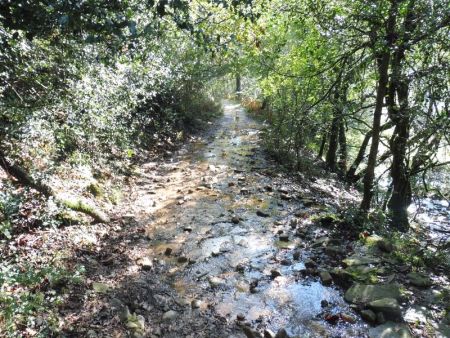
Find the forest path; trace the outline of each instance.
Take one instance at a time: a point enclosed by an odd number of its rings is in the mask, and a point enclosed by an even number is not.
[[[268,159],[259,147],[260,123],[248,116],[240,105],[225,100],[223,115],[205,138],[184,147],[166,163],[147,163],[140,168],[141,173],[129,195],[129,204],[123,206],[123,217],[136,225],[144,235],[133,240],[133,250],[127,254],[136,264],[128,268],[128,274],[123,277],[122,290],[118,292],[132,313],[141,316],[141,327],[134,328],[136,336],[144,332],[148,336],[177,337],[255,337],[266,329],[276,332],[283,327],[290,335],[315,337],[334,336],[364,336],[365,326],[359,322],[353,324],[343,321],[334,326],[326,320],[327,316],[352,312],[343,299],[339,290],[322,284],[314,267],[307,269],[304,264],[312,255],[311,240],[301,240],[302,234],[316,239],[326,235],[326,230],[317,228],[310,221],[310,215],[323,213],[327,207],[311,193],[312,187],[298,184],[280,174],[275,164]],[[340,197],[329,190],[330,196],[337,202]]]

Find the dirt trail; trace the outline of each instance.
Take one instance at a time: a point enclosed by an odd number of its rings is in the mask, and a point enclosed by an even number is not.
[[[313,227],[309,216],[321,213],[349,197],[330,187],[318,193],[321,181],[297,184],[279,174],[276,167],[262,152],[258,144],[260,124],[249,117],[239,105],[226,101],[224,105],[224,114],[205,138],[184,147],[166,163],[147,163],[140,168],[141,173],[128,197],[129,205],[122,205],[122,218],[137,229],[125,242],[129,267],[116,276],[122,281],[111,302],[112,307],[127,314],[126,324],[134,335],[170,337],[256,337],[267,329],[275,332],[284,328],[290,336],[313,337],[363,337],[367,327],[359,321],[352,324],[342,320],[332,324],[325,318],[342,313],[357,318],[342,298],[340,291],[334,287],[324,286],[317,275],[311,273],[308,260],[312,253],[311,240],[301,239],[302,233],[314,238],[326,235],[326,230]],[[325,195],[333,202],[325,206]],[[331,263],[340,257],[335,255],[329,259]]]

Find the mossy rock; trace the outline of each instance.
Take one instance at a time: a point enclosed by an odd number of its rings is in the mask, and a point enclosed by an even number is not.
[[[355,283],[352,287],[347,290],[344,296],[344,298],[347,302],[357,304],[366,304],[371,302],[377,300],[385,298],[392,298],[398,300],[400,300],[402,297],[400,286],[396,284],[385,284],[371,285]]]
[[[372,301],[367,306],[376,313],[382,312],[385,318],[389,318],[396,321],[400,321],[402,319],[402,315],[400,306],[397,300],[393,298],[383,298]]]
[[[362,265],[357,265],[359,266],[351,266],[345,269],[347,273],[349,273],[354,281],[362,283],[365,283],[374,284],[378,282],[378,277],[379,273],[378,269],[374,267],[370,267]]]
[[[411,284],[418,287],[430,287],[432,284],[432,282],[429,277],[422,273],[414,272],[412,272],[408,274],[407,277],[409,280],[410,284]]]
[[[380,259],[375,257],[354,255],[349,257],[343,260],[343,263],[346,268],[347,267],[364,265],[375,264],[380,263]]]
[[[369,247],[375,247],[379,241],[383,240],[383,237],[379,236],[379,235],[374,234],[364,238],[364,244]]]

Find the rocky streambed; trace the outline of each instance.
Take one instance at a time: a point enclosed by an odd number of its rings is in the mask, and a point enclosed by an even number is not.
[[[450,320],[445,311],[450,299],[448,277],[402,259],[405,247],[400,248],[397,239],[377,236],[369,232],[355,232],[350,219],[337,215],[338,210],[346,210],[359,198],[356,192],[348,189],[332,178],[321,178],[295,175],[281,171],[262,151],[259,145],[260,124],[248,117],[239,105],[225,101],[223,117],[212,126],[210,133],[186,146],[163,163],[151,162],[140,167],[133,182],[127,199],[116,218],[118,223],[105,238],[102,261],[88,270],[92,279],[93,297],[85,302],[85,308],[97,309],[85,315],[85,320],[92,323],[89,334],[98,336],[173,337],[420,337],[448,337]]]

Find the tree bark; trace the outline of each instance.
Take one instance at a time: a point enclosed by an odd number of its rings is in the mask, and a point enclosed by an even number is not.
[[[373,193],[374,175],[377,157],[380,135],[380,128],[383,104],[386,93],[388,81],[388,73],[391,54],[391,48],[394,41],[396,18],[398,10],[398,5],[397,0],[391,0],[391,6],[389,11],[389,15],[386,26],[386,46],[382,47],[376,47],[376,41],[373,42],[373,48],[382,48],[381,52],[375,51],[375,55],[377,60],[378,82],[376,97],[376,101],[373,118],[372,132],[373,132],[371,145],[368,160],[367,169],[363,181],[364,186],[363,191],[363,199],[360,206],[361,210],[366,212],[370,209]]]
[[[240,73],[236,73],[235,78],[235,90],[236,96],[239,100],[241,97],[241,89],[242,91],[241,77]]]
[[[380,127],[383,104],[388,82],[388,72],[390,55],[388,51],[383,53],[379,59],[377,60],[379,77],[376,99],[376,105],[374,113],[372,129],[372,140],[368,160],[366,172],[363,181],[364,186],[363,191],[364,193],[360,208],[364,211],[369,211],[373,195],[373,185],[375,168],[378,150],[380,135]]]
[[[339,128],[339,118],[337,110],[335,108],[335,111],[331,125],[329,136],[329,143],[327,152],[326,157],[326,162],[327,166],[331,171],[335,171],[336,169],[336,158],[338,146]]]
[[[392,155],[392,163],[390,173],[392,180],[392,194],[388,203],[391,219],[391,226],[401,231],[406,232],[409,228],[408,216],[407,209],[411,203],[412,197],[409,168],[407,157],[407,145],[409,140],[410,118],[410,114],[408,97],[409,93],[409,81],[403,74],[402,68],[405,56],[405,45],[408,33],[411,29],[413,1],[411,1],[408,6],[404,22],[402,35],[400,39],[401,43],[396,50],[392,62],[392,72],[388,96],[388,113],[395,126],[394,132],[390,141],[390,147]],[[397,96],[398,102],[398,106],[394,97]]]
[[[326,142],[328,137],[328,133],[326,132],[324,132],[321,143],[319,151],[317,157],[318,159],[322,159],[323,154],[325,149]]]
[[[339,159],[338,164],[339,170],[341,175],[345,175],[347,166],[347,158],[348,154],[347,149],[347,144],[345,127],[344,120],[340,118],[339,125]]]
[[[361,175],[356,175],[356,171],[357,171],[364,158],[367,146],[372,136],[373,132],[374,131],[370,130],[365,135],[363,142],[362,142],[357,155],[355,159],[347,172],[346,176],[346,180],[352,183],[354,183],[359,179]],[[380,132],[384,131],[392,127],[393,126],[392,122],[389,122],[385,124],[380,128]]]

